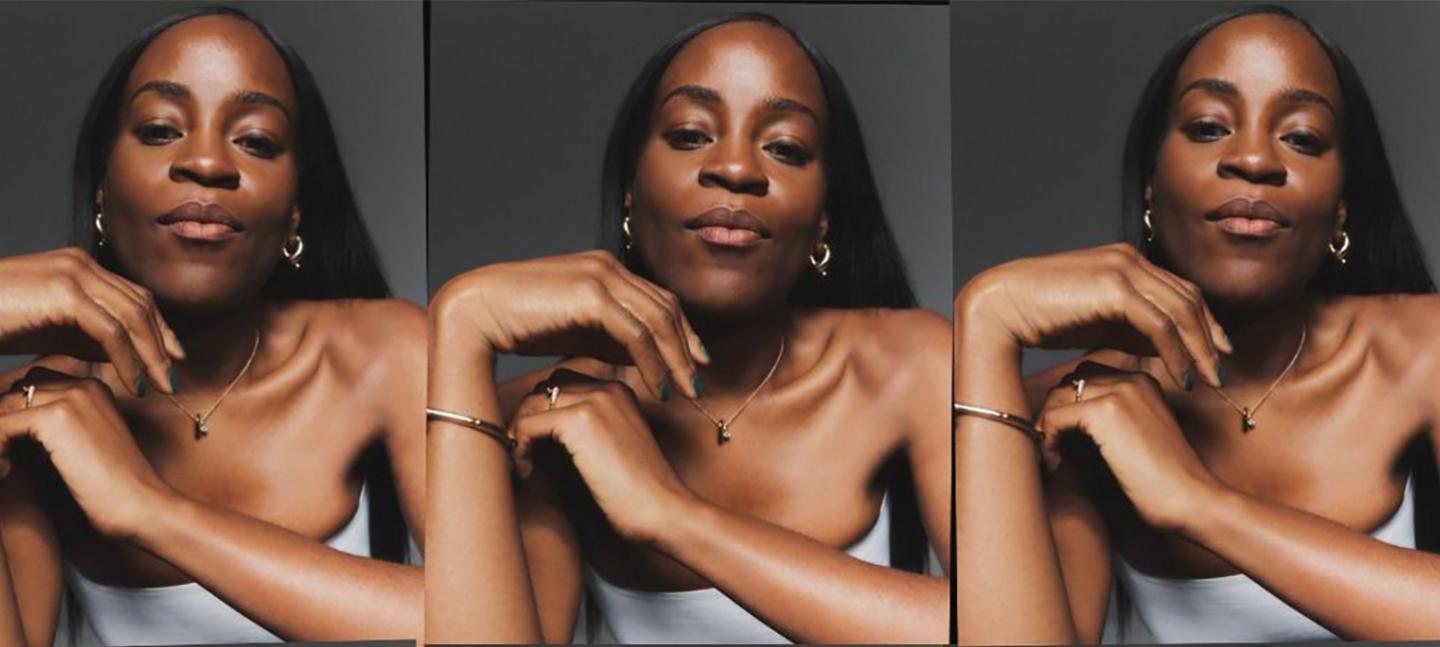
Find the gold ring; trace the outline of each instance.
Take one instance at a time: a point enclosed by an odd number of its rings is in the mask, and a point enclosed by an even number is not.
[[[22,391],[24,395],[24,407],[27,409],[32,407],[36,391],[36,386],[32,384],[27,384],[22,387]]]
[[[548,410],[553,410],[556,406],[557,401],[560,394],[560,388],[557,386],[550,386],[545,389],[548,395]]]
[[[1079,377],[1071,379],[1071,383],[1074,389],[1074,400],[1076,403],[1081,402],[1084,392],[1086,384],[1086,379]]]

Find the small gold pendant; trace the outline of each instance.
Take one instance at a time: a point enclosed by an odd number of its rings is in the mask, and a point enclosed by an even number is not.
[[[731,434],[728,428],[728,423],[722,420],[717,425],[717,444],[723,445],[731,440]]]
[[[1244,408],[1242,411],[1242,433],[1247,433],[1256,428],[1256,420],[1251,414],[1248,408]]]
[[[208,433],[208,429],[205,423],[202,419],[198,418],[194,420],[195,425],[194,429],[195,437],[197,440],[205,437]]]

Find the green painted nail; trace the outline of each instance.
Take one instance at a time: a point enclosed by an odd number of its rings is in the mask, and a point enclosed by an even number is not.
[[[1227,382],[1226,371],[1222,362],[1217,365],[1217,376],[1219,380],[1221,388],[1225,386]]]
[[[1194,369],[1187,369],[1183,376],[1183,382],[1182,386],[1185,391],[1191,391],[1194,387]]]
[[[168,375],[170,387],[173,393],[178,393],[178,382],[175,369],[172,365],[169,370]]]
[[[658,389],[660,399],[662,402],[670,400],[670,381],[667,379],[662,381]]]
[[[692,386],[697,398],[701,397],[701,379],[698,373],[692,378]]]

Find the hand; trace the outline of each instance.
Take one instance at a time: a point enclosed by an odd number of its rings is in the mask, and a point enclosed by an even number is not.
[[[34,368],[0,399],[0,447],[8,448],[11,441],[23,437],[32,438],[41,445],[74,498],[96,529],[104,535],[123,540],[130,540],[147,517],[154,513],[160,500],[171,492],[136,446],[130,431],[116,409],[110,388],[95,378],[76,378],[43,368]],[[23,385],[35,385],[34,401],[26,407]]]
[[[614,364],[634,364],[657,397],[666,398],[673,386],[691,397],[699,397],[694,388],[695,362],[708,363],[709,359],[699,339],[682,312],[677,297],[630,272],[607,252],[591,252],[491,265],[473,270],[448,282],[431,302],[432,317],[439,317],[437,328],[465,337],[479,334],[493,351],[537,355],[588,356]]]
[[[1219,370],[1219,353],[1234,350],[1204,300],[1201,291],[1193,284],[1154,265],[1128,244],[1113,245],[1015,261],[992,268],[973,279],[956,299],[956,316],[972,320],[967,325],[998,326],[1023,347],[1056,348],[1111,348],[1139,355],[1159,355],[1176,383],[1191,389],[1196,375],[1216,387],[1223,386]]]
[[[1159,385],[1150,374],[1124,371],[1086,361],[1047,394],[1036,424],[1043,432],[1042,453],[1052,470],[1060,462],[1059,441],[1068,433],[1083,433],[1092,440],[1123,490],[1147,524],[1163,530],[1181,530],[1204,505],[1205,498],[1224,487],[1205,466],[1180,429],[1164,399]],[[1083,397],[1077,402],[1075,379],[1085,379]]]
[[[654,541],[659,528],[672,518],[673,510],[694,498],[661,452],[638,409],[633,392],[620,382],[598,380],[561,368],[537,386],[536,392],[523,400],[511,425],[517,442],[514,452],[521,475],[530,474],[530,461],[536,440],[551,439],[566,448],[574,465],[612,526],[624,538],[639,542]],[[549,387],[560,388],[553,410],[550,405]]]
[[[170,379],[171,361],[185,357],[176,336],[160,316],[150,292],[100,267],[89,255],[74,247],[44,253],[0,259],[0,354],[62,354],[90,361],[110,361],[127,386],[140,395],[143,377],[164,392],[173,393]]]

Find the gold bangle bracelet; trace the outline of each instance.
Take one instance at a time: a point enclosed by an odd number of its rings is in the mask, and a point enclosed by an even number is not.
[[[427,420],[435,420],[452,423],[478,431],[498,441],[509,450],[515,449],[516,441],[511,437],[506,429],[492,422],[459,414],[430,408],[426,408]]]
[[[1037,445],[1043,440],[1043,436],[1031,420],[1002,411],[971,405],[952,402],[954,415],[968,415],[982,418],[1003,424],[1023,432]]]

